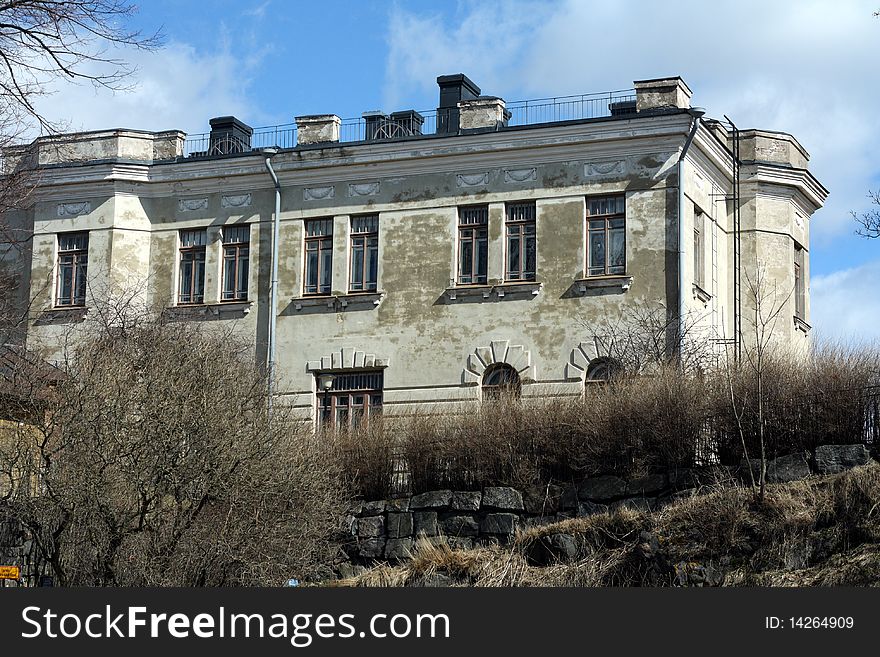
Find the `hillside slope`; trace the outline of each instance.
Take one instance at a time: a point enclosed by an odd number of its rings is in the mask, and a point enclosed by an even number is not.
[[[838,475],[769,486],[764,503],[756,502],[749,488],[718,488],[676,502],[652,513],[623,509],[523,530],[507,547],[498,545],[470,550],[453,550],[442,540],[419,540],[412,556],[397,566],[379,565],[352,578],[332,583],[343,586],[798,586],[835,585],[880,586],[880,464],[874,463]]]

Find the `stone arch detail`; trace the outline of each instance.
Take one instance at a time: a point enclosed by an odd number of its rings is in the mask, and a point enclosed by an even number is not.
[[[511,345],[509,340],[490,341],[488,346],[477,347],[467,358],[465,370],[463,370],[462,381],[464,385],[477,385],[481,382],[483,375],[487,368],[494,364],[504,363],[514,368],[519,375],[522,383],[531,383],[537,379],[536,367],[531,363],[531,354],[521,345]]]
[[[374,354],[364,352],[351,347],[343,347],[317,360],[308,361],[306,368],[308,372],[318,372],[330,370],[360,369],[367,368],[387,368],[389,364],[389,358],[378,357]]]
[[[564,374],[565,380],[585,382],[588,369],[591,362],[597,359],[608,357],[608,350],[603,344],[602,338],[596,336],[593,340],[579,343],[570,353],[569,361],[566,365]]]

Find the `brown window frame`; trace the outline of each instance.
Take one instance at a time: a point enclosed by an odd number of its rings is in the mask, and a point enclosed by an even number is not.
[[[351,226],[349,266],[349,291],[353,293],[374,292],[378,290],[379,226],[379,214],[351,217]],[[355,266],[356,254],[358,250],[362,252],[361,264],[359,268]],[[374,259],[375,265],[375,272],[371,271],[369,264],[371,254]],[[355,273],[359,273],[361,278],[360,282],[355,281]]]
[[[333,387],[328,391],[317,390],[318,427],[323,430],[339,431],[340,429],[351,430],[362,424],[367,424],[371,417],[381,416],[383,404],[384,370],[365,370],[356,372],[334,373]],[[343,417],[345,426],[340,426]],[[352,413],[357,410],[358,414]]]
[[[303,292],[305,296],[327,296],[331,294],[333,282],[333,219],[325,218],[323,219],[305,220],[305,235]],[[315,285],[310,284],[311,253],[315,253]],[[321,283],[326,277],[329,282]],[[329,258],[324,259],[325,254],[329,254]]]
[[[223,267],[222,275],[221,302],[235,302],[246,301],[248,297],[249,272],[250,225],[242,226],[223,226],[222,231]],[[233,287],[231,291],[227,286],[227,279],[230,265],[232,269],[232,275]],[[240,239],[239,235],[244,235],[244,239]],[[243,278],[243,288],[241,279]],[[244,271],[242,276],[242,267]]]
[[[206,229],[179,230],[180,247],[179,252],[179,274],[177,299],[179,305],[200,305],[205,303],[205,292],[207,237]],[[189,274],[190,290],[185,295],[183,289],[184,279],[184,270],[189,267]],[[201,234],[201,244],[195,243],[199,240],[194,240],[193,244],[186,245],[185,235],[196,235]],[[196,291],[198,276],[199,265],[201,265],[201,272],[200,291]]]
[[[802,321],[806,321],[805,314],[805,304],[806,288],[804,276],[804,255],[805,251],[803,247],[796,243],[794,247],[794,259],[793,263],[794,277],[794,284],[795,306],[794,317]]]
[[[536,227],[536,203],[528,202],[509,203],[506,207],[506,217],[505,226],[506,230],[505,249],[505,281],[536,281],[537,256]],[[529,243],[531,246],[534,260],[531,272],[525,269]],[[511,269],[512,254],[514,250],[511,245],[513,240],[518,240],[518,244],[515,248],[518,262],[516,269]]]
[[[626,243],[626,203],[624,194],[610,194],[606,195],[586,197],[586,258],[585,277],[616,276],[625,275],[627,270]],[[614,265],[610,264],[611,251],[610,247],[612,235],[617,231],[622,231],[623,239],[623,264]],[[613,199],[617,208],[617,201],[623,201],[623,211],[617,211],[591,214],[591,202],[608,201]],[[603,237],[604,261],[601,266],[592,264],[592,236],[600,233]],[[594,222],[604,222],[601,228],[592,226]],[[612,225],[620,221],[620,226]]]
[[[61,233],[57,235],[58,254],[57,259],[57,272],[55,302],[55,307],[85,307],[85,299],[87,280],[89,232],[79,231],[72,233]],[[70,285],[68,294],[63,294],[65,274],[68,270],[70,274]],[[64,248],[63,244],[69,240],[75,246]]]
[[[456,256],[456,283],[461,286],[472,285],[486,285],[488,281],[488,205],[461,206],[458,210],[458,243]],[[464,256],[466,244],[470,246],[470,260],[469,267],[464,267]],[[482,273],[479,266],[481,254],[484,267]]]
[[[694,283],[700,288],[705,290],[705,214],[698,207],[694,206]]]

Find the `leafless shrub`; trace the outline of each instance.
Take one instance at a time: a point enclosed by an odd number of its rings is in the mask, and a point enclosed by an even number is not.
[[[20,488],[5,501],[4,516],[27,527],[43,570],[52,573],[60,585],[241,585],[278,583],[291,576],[306,577],[320,568],[333,552],[332,538],[345,501],[334,462],[311,435],[295,431],[281,407],[270,420],[267,413],[265,377],[253,367],[251,349],[231,336],[190,324],[145,321],[108,327],[79,342],[66,371],[15,448],[0,446],[0,469],[39,483],[35,494]]]

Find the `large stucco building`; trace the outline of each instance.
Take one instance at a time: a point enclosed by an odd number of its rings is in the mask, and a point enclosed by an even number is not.
[[[38,140],[21,151],[19,166],[40,165],[30,208],[11,219],[32,233],[32,249],[16,263],[22,269],[19,302],[30,301],[27,349],[56,360],[100,297],[131,289],[178,321],[202,321],[230,327],[253,342],[256,361],[264,364],[274,342],[277,397],[292,404],[302,419],[319,418],[322,404],[330,405],[334,421],[344,422],[382,406],[387,413],[428,405],[437,410],[492,394],[491,384],[515,384],[523,396],[578,394],[603,363],[602,345],[584,327],[641,303],[661,306],[673,321],[700,327],[700,337],[727,346],[749,330],[746,284],[760,272],[784,310],[774,333],[777,340],[804,349],[809,337],[809,221],[828,194],[807,169],[808,154],[793,136],[780,132],[732,129],[691,107],[691,89],[679,78],[637,81],[631,91],[516,103],[485,95],[464,75],[438,77],[440,101],[436,112],[367,113],[355,122],[328,115],[298,117],[294,125],[254,130],[231,116],[211,120],[212,133],[194,137],[175,131],[108,130]],[[276,188],[270,169],[276,174],[280,199],[276,314],[270,309]],[[335,374],[330,391],[322,392],[320,374]]]

